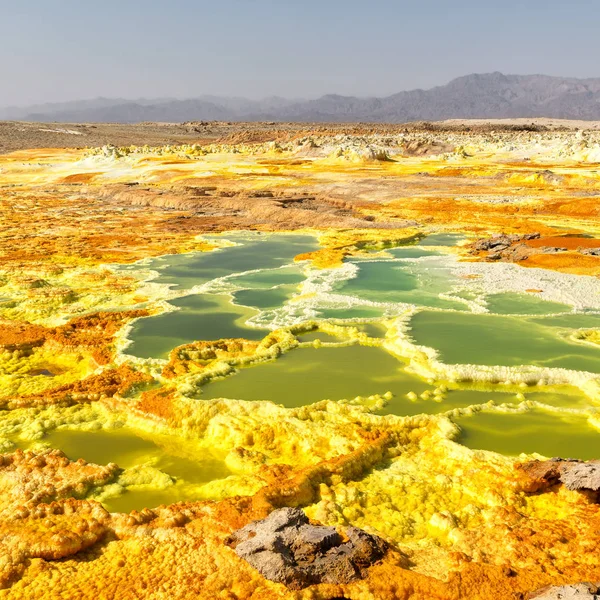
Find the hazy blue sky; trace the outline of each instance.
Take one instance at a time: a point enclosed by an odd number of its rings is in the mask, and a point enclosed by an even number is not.
[[[581,77],[600,76],[598,57],[600,53],[600,0],[294,0],[77,0],[0,0],[0,106],[96,97],[189,97],[204,94],[266,96],[311,97],[326,93],[361,95],[383,95],[418,87],[430,87],[471,72],[540,73]]]

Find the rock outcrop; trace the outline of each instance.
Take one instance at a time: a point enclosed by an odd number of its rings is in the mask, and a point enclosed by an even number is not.
[[[521,469],[528,473],[532,478],[547,485],[553,485],[561,483],[571,490],[596,492],[600,491],[600,460],[595,460],[586,462],[575,460],[565,460],[558,458],[553,458],[546,461],[535,461],[527,463],[521,466]]]
[[[302,510],[295,508],[284,508],[272,512],[266,519],[254,522],[235,532],[228,541],[238,554],[269,580],[284,584],[291,589],[301,589],[310,585],[322,583],[341,584],[365,577],[367,568],[386,554],[387,545],[383,540],[355,527],[348,527],[345,532],[346,541],[334,527],[312,525]]]
[[[486,260],[493,261],[504,260],[502,261],[518,262],[527,259],[532,250],[523,243],[525,240],[536,239],[540,237],[540,233],[532,233],[523,235],[515,234],[498,234],[488,238],[483,238],[475,241],[471,247],[472,254],[483,256]]]
[[[592,261],[600,255],[600,241],[589,236],[568,234],[556,236],[543,236],[539,232],[523,234],[497,234],[487,238],[481,238],[473,242],[470,246],[470,254],[488,262],[506,262],[521,263],[528,261],[524,266],[540,266],[546,268],[571,269],[584,263],[583,256]]]
[[[600,256],[600,248],[591,248],[579,247],[577,251],[582,254],[584,255],[591,256]]]
[[[562,586],[551,586],[538,591],[529,596],[529,600],[582,600],[586,599],[591,600],[600,600],[600,589],[597,585],[589,583],[580,583]]]

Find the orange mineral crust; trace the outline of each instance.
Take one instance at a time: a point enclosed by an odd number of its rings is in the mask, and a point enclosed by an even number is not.
[[[2,579],[5,597],[58,596],[68,590],[79,597],[112,596],[134,597],[164,590],[173,598],[212,598],[226,591],[239,597],[316,598],[428,598],[451,599],[516,598],[547,584],[596,579],[600,573],[590,551],[598,542],[599,510],[584,498],[568,497],[556,490],[548,500],[560,510],[569,506],[569,519],[546,518],[526,520],[522,510],[498,510],[494,525],[500,528],[492,541],[484,539],[492,532],[492,523],[468,531],[472,541],[477,540],[492,553],[482,562],[458,549],[448,551],[442,562],[448,570],[444,578],[427,576],[411,569],[411,557],[401,550],[390,549],[380,564],[371,567],[367,579],[344,585],[320,585],[301,592],[290,592],[282,585],[266,581],[242,560],[224,543],[229,534],[252,519],[261,518],[279,505],[311,502],[324,482],[335,476],[349,482],[361,472],[355,465],[378,460],[381,450],[361,452],[330,462],[267,485],[255,498],[236,498],[216,503],[182,503],[123,515],[106,513],[98,503],[62,498],[74,484],[81,493],[89,483],[100,485],[115,474],[84,463],[71,463],[57,452],[41,455],[27,453],[3,459],[0,480],[10,482],[10,473],[21,468],[21,486],[35,488],[36,481],[47,486],[43,504],[31,497],[2,524],[6,553],[13,546]],[[536,556],[551,554],[554,559],[545,566],[535,565]],[[381,448],[380,441],[373,441],[373,449]],[[586,524],[579,530],[572,521]],[[165,568],[170,564],[177,564],[177,569]],[[19,547],[18,541],[31,541]],[[574,559],[586,555],[587,561]]]
[[[150,314],[145,310],[97,313],[76,318],[64,325],[52,328],[22,322],[4,321],[0,328],[0,351],[4,357],[6,384],[0,393],[0,402],[5,406],[27,406],[71,403],[82,399],[87,401],[119,392],[124,393],[133,386],[152,380],[147,375],[137,372],[126,364],[117,366],[111,365],[115,355],[114,336],[128,320]],[[11,382],[10,377],[24,372],[32,377]],[[59,355],[62,360],[54,360]]]
[[[540,405],[524,395],[559,394],[552,386],[577,385],[572,415],[585,393],[597,401],[600,385],[594,374],[567,368],[465,365],[441,378],[442,358],[409,340],[411,307],[371,317],[377,303],[363,297],[356,306],[368,316],[343,325],[308,310],[296,316],[293,303],[310,301],[372,252],[382,261],[396,248],[434,238],[438,247],[417,249],[422,255],[462,269],[460,282],[494,286],[503,277],[533,293],[516,308],[551,299],[549,312],[562,310],[562,295],[549,296],[551,285],[588,275],[577,299],[585,309],[600,273],[599,132],[437,127],[333,126],[235,130],[218,125],[221,136],[210,140],[172,135],[172,146],[144,137],[139,145],[17,150],[0,158],[0,598],[99,598],[361,600],[523,600],[543,586],[600,581],[600,506],[591,463],[548,466],[541,455],[508,455],[464,446],[457,420],[486,411],[506,417],[506,396],[520,400],[519,415]],[[260,574],[227,542],[235,531],[287,507],[301,507],[313,527],[335,528],[344,544],[349,526],[383,539],[387,552],[344,583],[319,583],[295,590]],[[320,349],[379,350],[381,359],[398,358],[398,374],[417,389],[397,398],[385,388],[370,395],[295,404],[275,401],[209,397],[204,386],[247,369],[246,373]],[[240,324],[240,303],[216,313],[175,302],[211,289],[215,310],[237,293],[224,270],[212,281],[183,282],[161,270],[176,255],[236,247],[224,234],[251,230],[257,239],[283,237],[270,232],[303,234],[312,241],[278,272],[287,282],[261,281],[246,263],[241,274],[258,286],[249,291],[280,294],[294,320],[282,326],[280,306],[266,308],[275,315],[268,326]],[[580,325],[557,341],[585,352],[598,349],[598,332],[587,310]],[[166,319],[164,329],[147,337],[156,343],[173,342],[162,354],[143,353],[130,335],[157,317]],[[464,394],[483,394],[482,405],[457,404],[444,412],[442,403]],[[485,303],[447,293],[440,303],[462,301],[481,313]],[[527,266],[548,270],[532,284]],[[585,427],[598,428],[597,415],[589,413]],[[224,323],[228,333],[212,335],[214,324]],[[360,356],[347,372],[366,369]],[[443,237],[461,240],[443,251]],[[315,529],[324,544],[331,529]],[[496,262],[498,278],[483,277]],[[180,315],[192,315],[178,330]]]

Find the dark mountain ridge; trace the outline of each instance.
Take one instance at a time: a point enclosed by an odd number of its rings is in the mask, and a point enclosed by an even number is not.
[[[255,100],[209,96],[184,100],[165,99],[136,101],[100,99],[51,105],[40,105],[29,109],[0,109],[0,118],[47,122],[105,122],[134,123],[147,121],[164,122],[176,122],[206,120],[232,121],[379,122],[398,123],[423,120],[443,120],[448,119],[541,117],[592,120],[600,120],[600,78],[581,79],[540,75],[507,75],[495,72],[484,74],[473,74],[457,78],[445,85],[425,90],[419,89],[402,92],[382,98],[363,98],[331,94],[312,100],[288,100],[277,97]]]

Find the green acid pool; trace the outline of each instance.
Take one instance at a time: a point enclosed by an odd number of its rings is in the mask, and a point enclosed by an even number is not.
[[[563,331],[545,324],[543,320],[538,319],[534,322],[523,318],[492,315],[434,311],[421,311],[411,319],[411,335],[417,344],[431,347],[439,351],[441,361],[450,364],[496,365],[510,366],[531,365],[542,367],[560,368],[600,373],[600,348],[596,348],[569,340]]]
[[[511,456],[517,456],[522,453],[537,453],[547,457],[573,458],[587,460],[600,458],[600,431],[591,426],[585,416],[576,416],[546,411],[542,409],[535,409],[525,412],[507,413],[482,411],[470,416],[466,416],[455,420],[461,429],[460,442],[470,448],[475,449],[492,451]]]
[[[127,427],[114,430],[92,430],[58,429],[47,434],[43,441],[53,448],[60,449],[72,460],[83,459],[88,462],[103,465],[115,463],[124,469],[130,469],[138,466],[147,465],[169,475],[172,479],[172,484],[160,489],[154,489],[151,484],[134,487],[115,497],[105,499],[103,503],[107,510],[115,512],[129,512],[134,509],[139,510],[145,507],[152,508],[162,504],[169,504],[177,501],[198,499],[200,485],[231,476],[231,472],[225,464],[224,460],[206,451],[200,451],[191,445],[186,451],[186,441],[165,436],[141,437],[138,432]]]
[[[269,330],[248,327],[244,323],[257,312],[249,308],[231,304],[227,296],[203,294],[186,296],[170,302],[177,310],[138,320],[133,324],[128,338],[132,341],[125,351],[129,354],[143,358],[166,358],[171,350],[180,345],[200,340],[216,340],[224,338],[244,338],[254,340],[263,339]]]
[[[251,233],[228,234],[222,237],[237,244],[210,252],[196,252],[179,255],[173,255],[145,261],[145,267],[156,271],[159,276],[152,281],[185,289],[189,289],[216,279],[252,271],[275,269],[293,263],[295,256],[318,249],[317,237],[305,235],[286,235]],[[205,238],[210,240],[211,236]]]
[[[508,314],[541,315],[570,312],[572,308],[567,305],[555,302],[544,300],[530,294],[529,295],[506,292],[487,296],[486,300],[488,309],[490,313],[502,315]]]
[[[275,360],[240,369],[233,375],[207,383],[202,389],[202,397],[207,399],[220,398],[231,398],[247,400],[267,400],[289,407],[298,407],[326,399],[337,400],[379,394],[383,395],[388,391],[398,395],[404,395],[410,391],[422,392],[429,387],[425,382],[406,372],[403,363],[381,348],[354,345],[342,347],[302,348],[292,350]]]
[[[339,294],[379,303],[401,303],[460,310],[466,308],[464,303],[443,297],[452,290],[455,281],[443,263],[434,261],[426,263],[391,260],[350,260],[357,269],[356,276],[336,284],[334,290]]]

